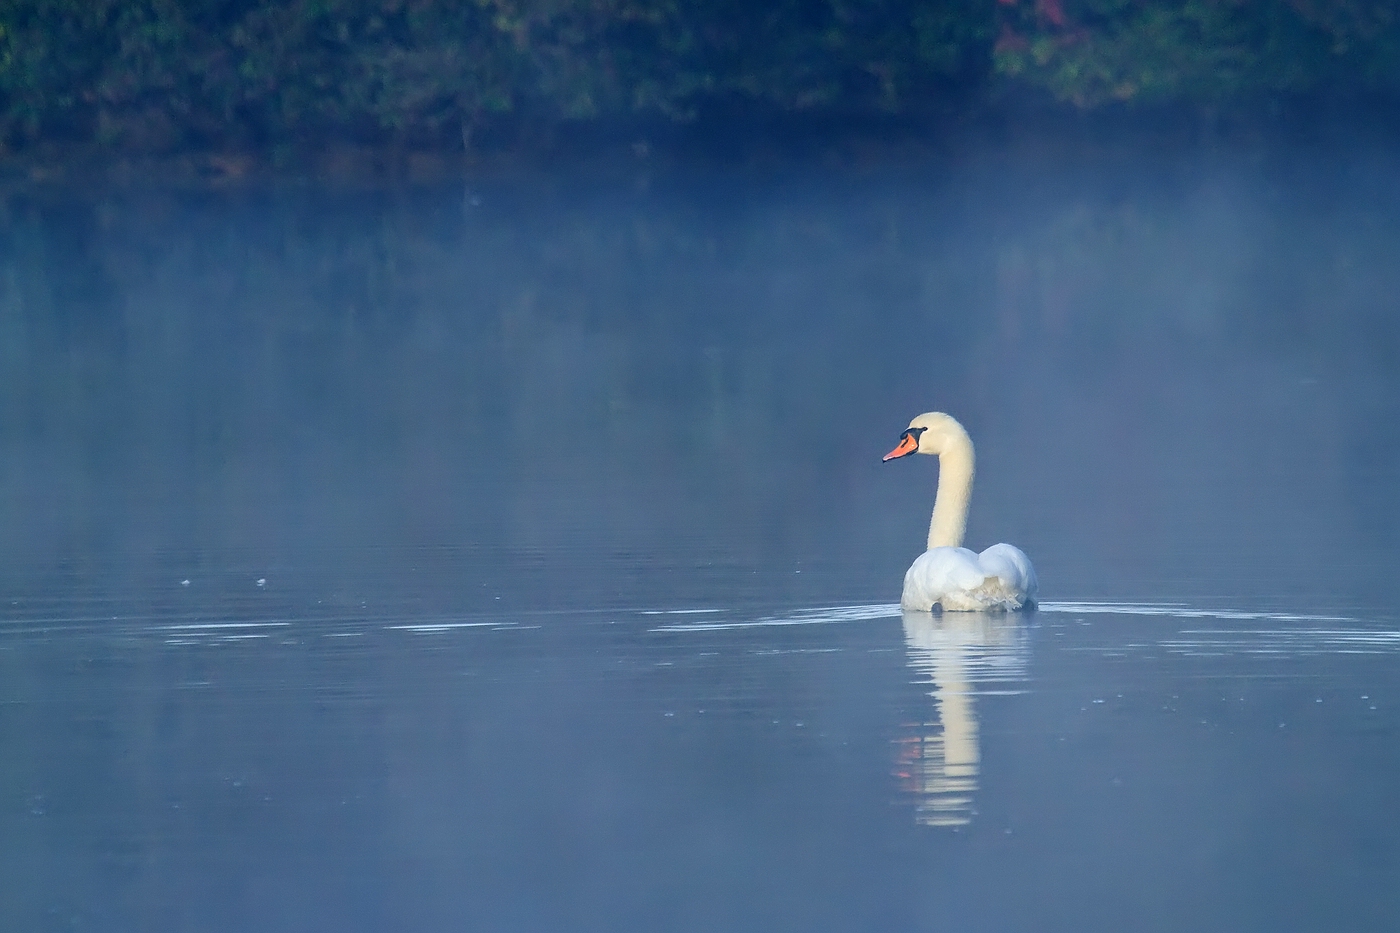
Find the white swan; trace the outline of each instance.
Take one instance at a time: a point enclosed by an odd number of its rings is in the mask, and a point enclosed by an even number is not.
[[[995,544],[979,554],[962,547],[975,464],[973,444],[963,427],[948,414],[926,413],[913,419],[894,450],[882,458],[886,461],[916,453],[939,456],[939,476],[926,553],[920,555],[906,573],[901,604],[904,609],[928,612],[936,608],[947,611],[1013,611],[1034,605],[1038,583],[1031,563],[1024,553],[1010,544]]]

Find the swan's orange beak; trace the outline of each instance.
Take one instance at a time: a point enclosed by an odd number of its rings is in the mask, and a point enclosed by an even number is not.
[[[886,462],[915,453],[918,449],[918,440],[913,431],[906,431],[901,435],[899,443],[896,448],[883,457],[882,462]]]

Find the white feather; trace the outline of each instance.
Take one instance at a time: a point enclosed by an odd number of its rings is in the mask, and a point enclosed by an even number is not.
[[[917,558],[906,573],[901,604],[906,609],[929,612],[936,606],[945,611],[1014,611],[1033,605],[1037,590],[1037,581],[1033,567],[1023,552],[1010,544],[995,544],[979,554],[963,547],[938,547],[926,551]]]

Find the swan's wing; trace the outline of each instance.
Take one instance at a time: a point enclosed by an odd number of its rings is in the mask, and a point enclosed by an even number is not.
[[[966,548],[940,547],[928,550],[917,558],[906,573],[903,603],[906,607],[927,610],[929,606],[943,599],[946,595],[972,589],[982,584],[986,575],[979,563],[978,555]]]
[[[916,559],[909,572],[918,574],[921,580],[932,589],[943,591],[967,589],[979,585],[985,576],[977,554],[968,549],[959,547],[938,547],[927,551]]]
[[[1033,566],[1025,554],[1019,549],[1009,544],[999,543],[988,548],[978,555],[978,563],[985,575],[999,577],[1009,588],[1026,595],[1028,602],[1035,599],[1038,587],[1038,583]]]

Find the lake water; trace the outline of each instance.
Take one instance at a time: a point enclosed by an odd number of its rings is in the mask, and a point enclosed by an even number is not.
[[[887,170],[591,181],[529,179],[383,193],[302,187],[9,197],[0,222],[0,905],[8,928],[33,931],[732,930],[1236,931],[1395,930],[1400,910],[1400,159],[1387,151],[1047,155],[1002,149]],[[937,468],[930,457],[880,463],[912,416],[936,408],[963,420],[979,449],[968,544],[1015,543],[1036,561],[1044,603],[1033,614],[900,615],[903,570],[923,547]]]

